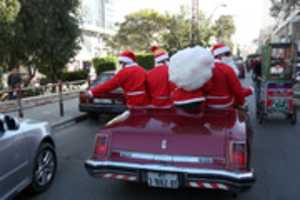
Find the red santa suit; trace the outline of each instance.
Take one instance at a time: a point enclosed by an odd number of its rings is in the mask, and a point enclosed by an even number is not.
[[[233,69],[227,65],[219,62],[216,62],[213,70],[212,85],[211,89],[208,92],[207,99],[207,103],[208,107],[213,108],[226,108],[234,106],[235,104],[240,105],[244,105],[245,101],[245,97],[252,94],[252,90],[249,88],[242,88],[240,81],[236,75]]]
[[[211,81],[208,81],[205,85],[200,88],[196,90],[191,91],[187,91],[181,88],[175,88],[172,93],[172,98],[174,102],[174,105],[178,106],[195,103],[201,103],[205,102],[206,98],[206,95],[210,89],[211,89],[212,85]]]
[[[168,66],[167,62],[169,58],[168,53],[163,50],[156,48],[152,48],[155,60],[155,67],[147,73],[147,89],[151,102],[151,108],[166,109],[171,108],[173,104],[173,102],[170,95],[172,89],[170,83],[169,84]]]
[[[133,52],[125,51],[120,54],[119,61],[124,63],[124,68],[120,71],[111,79],[102,84],[100,84],[93,88],[89,91],[90,95],[96,97],[100,96],[104,93],[111,91],[119,87],[123,89],[125,97],[127,102],[127,106],[130,108],[144,108],[149,103],[146,91],[146,73],[144,69],[136,64],[136,58]]]

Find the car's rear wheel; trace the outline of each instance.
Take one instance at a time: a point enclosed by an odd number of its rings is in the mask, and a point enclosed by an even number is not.
[[[33,177],[32,182],[30,187],[30,191],[33,193],[40,193],[48,189],[51,184],[53,181],[56,173],[57,165],[57,160],[55,151],[53,146],[49,144],[45,143],[40,146],[34,162]]]
[[[89,112],[88,115],[89,118],[93,120],[97,120],[99,118],[99,114],[91,112]]]

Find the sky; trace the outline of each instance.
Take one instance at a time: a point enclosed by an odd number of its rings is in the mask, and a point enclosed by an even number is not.
[[[266,26],[266,23],[269,23],[268,14],[269,4],[269,0],[203,0],[199,0],[199,6],[202,11],[208,16],[213,15],[213,20],[214,20],[223,14],[228,14],[233,15],[235,21],[236,29],[237,29],[235,35],[233,36],[233,40],[236,44],[243,45],[250,45],[254,42],[252,41],[257,38],[262,27]],[[140,9],[149,8],[154,9],[162,13],[167,12],[175,13],[178,12],[181,5],[186,5],[190,6],[192,0],[118,0],[117,7],[119,18],[120,19],[129,13],[140,10]],[[222,4],[226,4],[226,7],[221,7]]]

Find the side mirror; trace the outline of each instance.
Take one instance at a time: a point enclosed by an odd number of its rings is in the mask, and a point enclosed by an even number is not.
[[[18,130],[19,128],[19,124],[14,118],[7,115],[4,117],[4,119],[5,123],[9,131],[10,130]]]

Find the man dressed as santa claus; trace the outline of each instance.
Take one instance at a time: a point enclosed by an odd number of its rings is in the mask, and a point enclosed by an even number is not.
[[[222,44],[217,44],[212,47],[212,52],[215,58],[215,61],[221,63],[225,64],[231,67],[237,75],[238,77],[239,75],[239,71],[237,66],[234,61],[232,57],[232,55],[231,51],[229,47],[221,43]]]
[[[216,60],[215,65],[213,69],[213,75],[211,80],[212,82],[212,87],[209,91],[207,95],[207,103],[209,107],[214,108],[226,108],[234,106],[243,106],[245,103],[245,97],[252,95],[254,90],[251,87],[247,88],[243,88],[240,81],[237,76],[237,74],[232,66],[225,64],[224,60],[230,60],[229,55],[230,57],[230,49],[224,45],[220,44],[213,47],[212,52],[214,55]]]
[[[169,56],[167,52],[160,48],[156,46],[155,46],[150,49],[152,52],[154,56],[155,62],[155,67],[149,71],[148,70],[147,77],[147,89],[151,102],[151,108],[158,109],[167,109],[172,107],[173,103],[170,95],[172,90],[169,80],[168,68]]]
[[[176,107],[181,107],[185,109],[192,110],[196,110],[206,100],[205,95],[210,89],[211,85],[209,80],[212,78],[212,71],[214,64],[214,58],[210,52],[204,48],[198,46],[191,48],[187,48],[178,52],[170,58],[169,77],[170,81],[175,85],[175,89],[172,93],[172,98]]]
[[[148,97],[146,91],[146,74],[145,70],[136,63],[136,57],[134,53],[130,51],[122,51],[119,56],[119,63],[122,69],[111,79],[102,84],[100,84],[93,88],[88,91],[89,97],[98,97],[107,92],[114,90],[119,87],[123,89],[127,104],[128,108],[145,108],[148,104]]]

